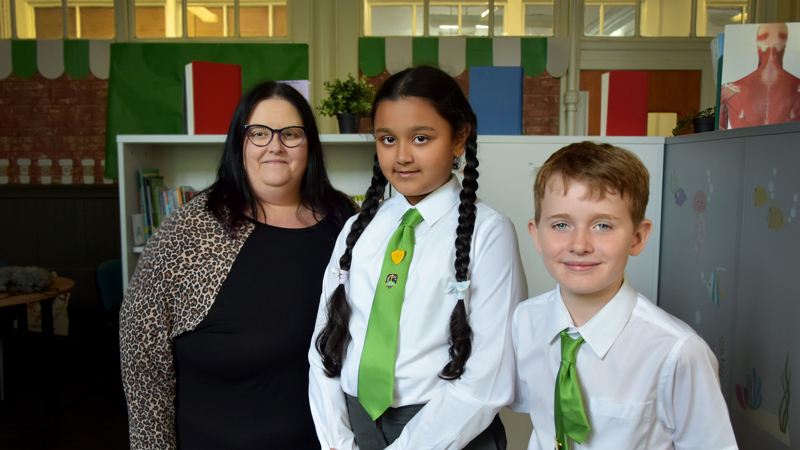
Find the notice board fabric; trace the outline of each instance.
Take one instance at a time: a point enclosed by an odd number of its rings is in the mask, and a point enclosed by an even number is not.
[[[108,115],[106,139],[106,178],[118,178],[116,135],[121,134],[184,134],[183,81],[186,66],[191,60],[236,64],[242,66],[242,90],[246,91],[260,80],[309,80],[309,50],[307,44],[231,44],[209,43],[194,44],[178,43],[118,43],[111,45],[111,59],[108,98]]]
[[[609,78],[607,120],[606,136],[646,136],[647,134],[649,73],[645,71],[609,71]]]
[[[470,68],[469,101],[478,118],[478,135],[522,135],[523,67],[489,67],[475,66]]]

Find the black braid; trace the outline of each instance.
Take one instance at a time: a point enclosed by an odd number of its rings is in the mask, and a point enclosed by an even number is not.
[[[332,294],[327,306],[327,324],[317,338],[315,344],[317,350],[321,357],[325,373],[329,377],[340,376],[345,352],[349,337],[349,323],[352,310],[347,298],[344,284],[339,284]],[[358,217],[353,223],[346,239],[346,249],[339,261],[340,269],[350,271],[352,252],[354,246],[379,209],[380,202],[384,194],[387,181],[381,170],[376,154],[373,170],[373,177]]]
[[[466,165],[464,169],[464,178],[460,195],[459,215],[456,242],[456,258],[455,262],[456,280],[460,282],[469,280],[470,250],[476,215],[476,194],[478,187],[477,179],[479,175],[477,168],[479,164],[477,157],[477,134],[474,126],[470,133],[466,147],[465,155]],[[453,310],[450,321],[448,341],[450,345],[449,352],[450,361],[446,364],[439,377],[446,380],[456,380],[462,376],[465,365],[471,354],[472,332],[467,315],[464,300],[459,300]]]

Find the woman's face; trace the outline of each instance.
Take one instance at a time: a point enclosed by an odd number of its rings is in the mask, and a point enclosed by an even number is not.
[[[273,197],[277,195],[284,197],[288,194],[300,195],[302,181],[307,167],[308,153],[307,137],[298,147],[288,148],[283,145],[277,134],[274,134],[269,144],[263,147],[256,146],[246,136],[244,142],[244,163],[249,182],[252,187],[257,198],[262,199]],[[247,125],[257,124],[262,125],[275,129],[304,125],[299,113],[291,103],[283,99],[275,98],[260,101],[253,109],[247,121]]]

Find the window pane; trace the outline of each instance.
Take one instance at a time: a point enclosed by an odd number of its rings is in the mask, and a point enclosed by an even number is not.
[[[696,32],[697,36],[716,36],[721,33],[724,33],[724,26],[730,24],[741,24],[746,23],[746,15],[747,1],[741,1],[739,6],[734,5],[733,2],[729,2],[724,6],[710,6],[708,2],[698,2],[697,27]]]
[[[489,16],[488,1],[486,5],[462,6],[461,9],[461,35],[466,36],[489,36]]]
[[[505,20],[504,16],[505,8],[502,6],[496,6],[494,16],[495,16],[494,21],[494,36],[502,36],[506,35],[504,24],[505,24]]]
[[[275,4],[257,0],[240,0],[239,17],[240,36],[245,37],[285,37],[287,34],[287,10],[286,3]],[[228,0],[229,30],[229,37],[234,35],[233,21],[231,18],[233,15],[233,0]]]
[[[433,37],[438,36],[458,36],[458,6],[435,6],[431,5],[429,8],[429,36]]]
[[[272,37],[287,37],[287,7],[284,3],[284,5],[275,5],[272,12],[273,16],[273,30]]]
[[[0,0],[0,39],[11,39],[11,12],[10,10],[11,0]]]
[[[216,7],[194,6],[190,4],[187,7],[187,37],[220,37],[232,35],[232,29],[230,34],[227,33],[227,22],[225,19],[228,11],[228,7]]]
[[[113,0],[108,0],[92,1],[91,6],[80,6],[86,1],[74,0],[68,0],[69,11],[70,15],[68,24],[69,26],[69,38],[98,39],[113,38],[115,34],[114,25],[114,9]]]
[[[134,0],[136,5],[135,11],[136,37],[181,37],[182,31],[181,0]]]
[[[59,39],[63,38],[63,23],[62,21],[63,13],[62,9],[59,5],[58,7],[41,7],[33,8],[35,19],[35,38],[40,39]],[[69,13],[70,22],[74,22],[74,8]]]
[[[553,7],[552,3],[548,5],[525,5],[525,12],[524,35],[529,36],[553,36]]]
[[[240,6],[240,36],[254,37],[259,36],[264,37],[269,36],[270,28],[270,11],[269,6],[252,6],[244,7]],[[273,34],[275,32],[273,24]],[[233,30],[231,30],[231,35],[233,34]],[[284,33],[285,35],[285,26]]]
[[[416,14],[415,29],[414,36],[423,36],[424,32],[424,7],[421,5],[416,5],[415,8]]]
[[[371,29],[368,34],[374,36],[412,36],[412,19],[414,12],[414,7],[410,5],[406,6],[371,6]],[[422,31],[422,15],[418,13],[419,22],[417,27]],[[419,8],[421,13],[423,8]]]
[[[641,0],[641,25],[640,32],[641,36],[658,37],[672,36],[681,37],[687,37],[690,35],[691,23],[691,0]]]
[[[584,16],[584,36],[610,36],[617,37],[634,36],[636,13],[636,6],[610,6],[601,4],[599,5],[586,5]]]

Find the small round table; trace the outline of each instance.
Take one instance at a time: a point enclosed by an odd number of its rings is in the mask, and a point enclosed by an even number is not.
[[[0,294],[0,308],[8,307],[30,303],[41,302],[42,329],[42,335],[47,340],[53,340],[53,328],[52,301],[57,297],[61,295],[72,291],[75,284],[73,280],[63,277],[53,277],[50,288],[46,291],[33,293],[23,293],[10,296],[4,293]],[[0,400],[5,400],[3,356],[3,337],[0,329]],[[20,330],[24,325],[20,320],[19,326]]]

